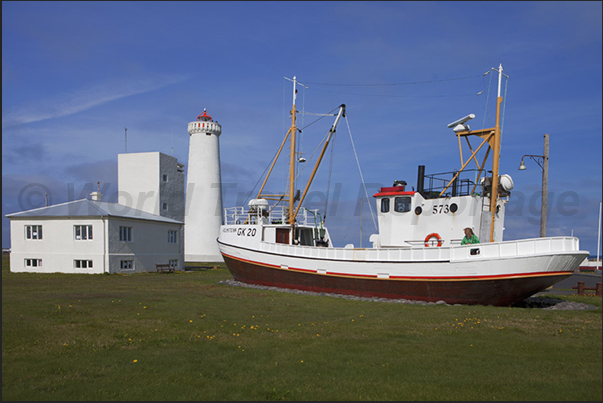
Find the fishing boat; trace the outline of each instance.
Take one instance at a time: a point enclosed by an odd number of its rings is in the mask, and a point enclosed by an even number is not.
[[[495,127],[471,131],[467,122],[475,116],[469,115],[448,125],[457,135],[461,157],[461,168],[450,173],[426,175],[424,164],[418,167],[416,189],[409,190],[406,181],[395,181],[391,187],[383,187],[374,195],[378,218],[378,233],[371,235],[372,248],[335,247],[319,211],[305,209],[302,205],[321,161],[340,120],[345,117],[345,104],[339,107],[311,175],[303,191],[296,190],[296,164],[299,160],[296,148],[296,86],[299,82],[293,76],[293,105],[291,111],[291,124],[255,199],[250,200],[248,206],[226,208],[218,240],[219,249],[234,280],[245,283],[318,292],[433,302],[443,301],[449,304],[473,304],[509,306],[547,288],[572,274],[589,253],[580,250],[578,238],[562,236],[503,241],[505,207],[514,186],[511,176],[499,174],[501,89],[502,65],[498,68],[498,91]],[[287,141],[289,144],[289,176],[287,188],[282,194],[266,194],[263,189]],[[482,243],[465,244],[459,235],[466,228],[471,228]],[[463,139],[469,144],[470,157],[463,159]],[[492,169],[487,171],[487,158],[492,153]],[[481,148],[487,150],[481,162],[477,157]],[[470,163],[475,163],[476,169],[468,169]],[[479,146],[471,145],[477,139]]]

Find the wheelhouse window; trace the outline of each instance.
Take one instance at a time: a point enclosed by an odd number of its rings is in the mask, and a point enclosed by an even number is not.
[[[381,211],[382,213],[386,213],[389,212],[390,208],[390,199],[388,198],[384,198],[382,199],[381,200]]]
[[[92,226],[93,225],[74,225],[74,234],[75,240],[93,240]]]
[[[26,239],[42,239],[42,226],[40,225],[26,225],[25,227],[25,231]]]
[[[132,240],[132,227],[119,226],[119,239],[120,241],[131,242]]]
[[[403,196],[401,197],[396,197],[395,199],[395,203],[394,210],[397,212],[406,212],[410,211],[411,207],[411,197],[407,196]]]

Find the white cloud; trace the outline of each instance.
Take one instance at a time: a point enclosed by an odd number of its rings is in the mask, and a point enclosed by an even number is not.
[[[112,101],[133,95],[149,92],[186,80],[190,77],[186,75],[165,75],[144,78],[107,80],[93,85],[68,92],[58,94],[55,96],[18,106],[3,112],[2,123],[3,129],[9,127],[71,115]]]

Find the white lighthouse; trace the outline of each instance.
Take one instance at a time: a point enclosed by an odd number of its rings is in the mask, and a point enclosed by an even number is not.
[[[221,125],[214,121],[204,108],[203,113],[197,116],[196,121],[188,123],[188,131],[190,135],[186,196],[185,229],[185,260],[191,262],[219,262],[223,261],[217,245],[217,240],[222,222],[222,205],[219,139],[221,132]]]

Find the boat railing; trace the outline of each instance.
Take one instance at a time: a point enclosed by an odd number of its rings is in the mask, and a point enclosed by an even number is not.
[[[252,209],[241,206],[236,207],[224,208],[224,225],[249,224],[255,224],[262,223],[266,225],[271,225],[288,224],[288,209],[284,206],[277,206],[271,209],[266,210],[260,209]],[[303,209],[296,215],[296,223],[300,225],[311,225],[320,224],[314,220],[319,210],[311,210]]]
[[[470,195],[479,179],[478,177],[480,170],[474,169],[465,169],[457,178],[442,196],[448,197],[463,196]],[[438,197],[441,191],[445,189],[446,185],[454,178],[458,171],[431,174],[424,176],[425,183],[423,189],[424,197],[429,198]]]
[[[260,247],[261,251],[290,256],[334,260],[357,261],[390,262],[452,261],[484,260],[505,258],[509,259],[532,256],[545,256],[553,254],[574,254],[579,251],[579,239],[572,237],[551,237],[549,238],[535,238],[522,240],[466,245],[460,245],[444,247],[433,247],[415,246],[404,248],[319,248],[306,246],[282,244],[267,242],[261,242]]]

